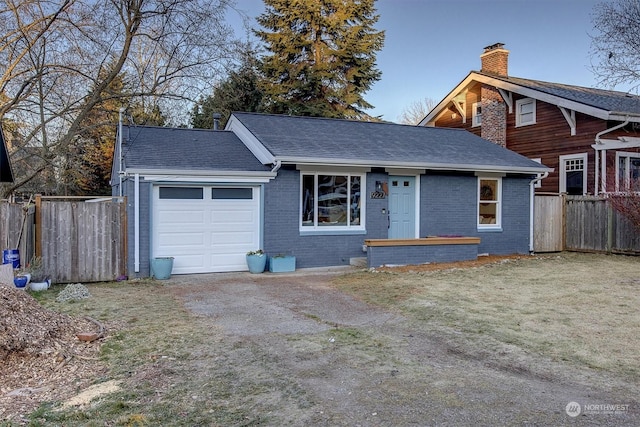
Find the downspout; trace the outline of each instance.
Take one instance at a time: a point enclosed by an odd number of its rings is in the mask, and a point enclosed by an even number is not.
[[[625,121],[617,125],[610,128],[597,133],[595,137],[595,144],[601,144],[601,136],[621,128],[627,125],[630,121],[627,115]],[[598,196],[598,179],[599,175],[598,170],[598,163],[597,158],[598,156],[597,151],[600,151],[594,148],[594,149],[596,152],[595,170],[595,179],[596,177],[595,190],[594,195]],[[604,184],[606,181],[606,162],[601,167],[602,179]]]
[[[277,173],[278,171],[281,167],[281,161],[277,159],[274,165],[274,166],[271,171],[273,173]]]
[[[136,172],[134,180],[134,270],[136,273],[140,272],[140,235],[139,231],[140,217],[140,205],[139,178],[139,174]]]
[[[543,174],[537,177],[530,181],[530,216],[529,245],[529,252],[532,253],[534,252],[534,215],[535,193],[535,185],[542,180],[549,176],[549,172],[544,172]]]

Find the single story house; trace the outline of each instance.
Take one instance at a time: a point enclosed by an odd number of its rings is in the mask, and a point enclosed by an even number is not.
[[[466,259],[479,253],[505,254],[530,252],[532,236],[532,199],[535,182],[551,169],[464,130],[411,126],[387,123],[249,113],[233,113],[224,130],[182,129],[120,125],[113,166],[113,195],[127,196],[128,230],[128,273],[131,278],[148,276],[152,257],[174,256],[173,274],[237,271],[247,270],[245,253],[259,248],[271,255],[283,253],[296,256],[297,268],[347,265],[355,258],[367,257],[370,267],[383,262],[412,263]],[[427,236],[441,236],[431,241]]]

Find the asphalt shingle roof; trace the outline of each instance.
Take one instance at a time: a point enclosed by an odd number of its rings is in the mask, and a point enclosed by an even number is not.
[[[124,137],[122,151],[125,157],[125,164],[127,168],[191,170],[267,171],[271,168],[261,164],[238,138],[235,134],[229,131],[200,129],[170,128],[144,126],[125,126],[123,130]]]
[[[374,162],[378,165],[382,162],[389,166],[403,164],[422,165],[443,165],[491,166],[497,169],[526,168],[540,168],[540,165],[527,158],[479,137],[465,130],[457,129],[413,126],[382,122],[367,122],[346,120],[249,113],[234,113],[237,119],[277,158],[297,158],[321,161],[331,165],[333,161],[351,161],[355,163]]]
[[[629,94],[625,92],[615,91],[556,83],[513,77],[503,77],[488,73],[476,72],[479,74],[542,92],[551,95],[611,112],[635,114],[640,114],[640,96]]]

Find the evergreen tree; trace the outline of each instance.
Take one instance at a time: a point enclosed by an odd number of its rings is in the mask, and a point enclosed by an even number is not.
[[[247,52],[239,68],[230,72],[227,78],[214,87],[213,94],[205,98],[200,99],[193,109],[191,115],[191,126],[195,128],[202,128],[209,129],[213,128],[213,113],[221,113],[220,128],[224,127],[232,111],[254,112],[261,111],[262,93],[258,86],[260,78],[255,55],[251,52]]]
[[[373,26],[378,20],[373,0],[265,0],[266,10],[257,20],[263,29],[255,32],[265,43],[269,53],[263,58],[262,67],[264,78],[261,82],[265,99],[263,110],[274,113],[342,118],[369,119],[364,110],[373,107],[362,97],[382,75],[376,67],[376,54],[383,46],[384,32],[375,30]]]

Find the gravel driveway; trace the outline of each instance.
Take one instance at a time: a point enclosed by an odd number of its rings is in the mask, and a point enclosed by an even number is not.
[[[335,289],[331,284],[332,277],[346,270],[303,270],[295,273],[253,275],[246,273],[176,276],[167,281],[166,288],[177,295],[196,319],[219,329],[220,336],[214,344],[219,351],[214,360],[201,360],[201,368],[215,364],[217,369],[229,369],[240,382],[253,381],[257,392],[244,398],[247,405],[262,413],[263,425],[388,426],[467,425],[639,425],[640,421],[637,404],[615,414],[585,414],[586,406],[576,417],[566,414],[569,402],[588,402],[594,404],[624,404],[637,397],[637,388],[603,376],[582,372],[516,349],[495,348],[475,353],[458,344],[455,332],[429,330],[417,321],[366,304]]]

